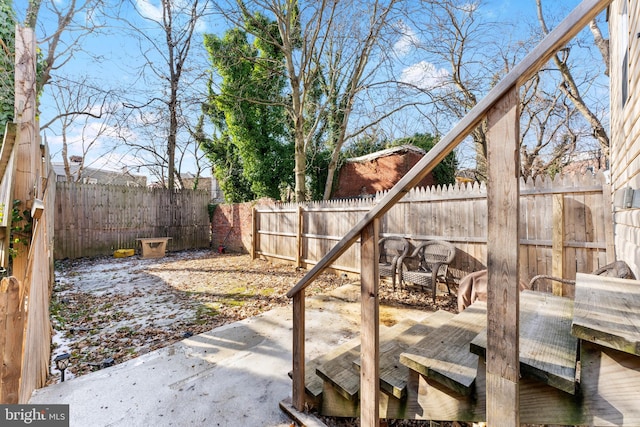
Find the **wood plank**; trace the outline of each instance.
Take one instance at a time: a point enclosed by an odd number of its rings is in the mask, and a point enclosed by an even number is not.
[[[379,251],[380,219],[376,218],[362,229],[361,238],[361,341],[362,348],[361,353],[360,387],[361,427],[374,427],[379,425],[379,405],[380,399],[379,376],[379,326],[380,322],[379,309]]]
[[[449,322],[442,326],[400,355],[400,363],[425,376],[440,383],[461,395],[469,396],[473,391],[473,387],[477,372],[477,364],[478,356],[469,351],[469,344],[486,326],[486,303],[478,301],[456,316]]]
[[[359,337],[342,344],[329,352],[325,353],[314,359],[306,363],[305,383],[307,394],[317,400],[322,394],[323,384],[324,380],[331,381],[330,372],[337,368],[331,366],[332,361],[344,357],[347,353],[351,355],[355,354],[359,358],[360,339]],[[348,394],[346,397],[351,399],[355,397],[355,394]],[[344,391],[348,390],[348,387],[336,386]],[[348,359],[350,362],[354,359],[352,357]],[[357,383],[359,384],[359,377]]]
[[[21,375],[23,363],[23,337],[26,318],[22,302],[20,284],[15,277],[1,279],[0,286],[0,341],[2,345],[0,353],[0,401],[4,404],[14,404],[23,403],[19,401]]]
[[[578,350],[578,340],[571,335],[571,323],[573,312],[573,300],[544,293],[529,291],[523,291],[521,295],[520,316],[520,366],[523,376],[531,377],[549,385],[571,394],[576,394],[576,369]],[[471,351],[485,359],[487,337],[485,329],[471,343]]]
[[[564,211],[564,194],[554,194],[552,198],[553,199],[552,208],[553,225],[552,234],[552,276],[559,277],[564,277],[564,242],[565,238]],[[556,282],[554,281],[552,285],[553,287],[553,295],[562,296],[562,291],[563,287],[562,283]]]
[[[360,381],[360,375],[359,370],[361,358],[361,354],[360,337],[355,339],[318,358],[318,363],[312,361],[316,366],[315,375],[319,378],[329,383],[345,398],[351,400],[356,400],[359,395]],[[417,323],[416,320],[406,319],[391,327],[380,325],[379,335],[382,349],[384,343],[391,343],[397,336]]]
[[[392,327],[389,332],[384,334],[381,329],[380,360],[380,388],[386,393],[398,399],[406,397],[406,388],[409,375],[409,370],[406,366],[399,363],[400,354],[404,352],[454,317],[453,313],[440,310],[419,321],[405,320]],[[353,362],[359,368],[361,360],[357,359]]]
[[[583,341],[581,345],[581,379],[582,411],[584,418],[579,424],[594,426],[622,426],[635,427],[640,425],[640,408],[638,404],[638,396],[640,396],[640,358],[634,355]]]
[[[487,191],[488,215],[487,264],[488,270],[487,317],[487,421],[489,425],[498,427],[505,426],[515,427],[520,425],[518,384],[519,376],[519,237],[519,179],[520,175],[519,138],[519,111],[518,88],[514,86],[490,111],[487,118],[487,146],[488,184]]]
[[[575,304],[573,322],[571,328],[572,334],[581,339],[635,355],[640,355],[640,281],[578,273],[576,277]]]
[[[292,387],[292,405],[299,411],[304,411],[305,395],[305,293],[304,290],[293,297],[293,318],[292,322],[293,332],[292,358],[293,362]]]

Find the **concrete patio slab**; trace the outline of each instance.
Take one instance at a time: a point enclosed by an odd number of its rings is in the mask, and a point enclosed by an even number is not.
[[[70,404],[70,425],[79,427],[120,426],[220,426],[271,427],[290,426],[291,420],[279,407],[280,402],[291,395],[291,381],[288,374],[292,367],[292,308],[288,306],[275,309],[261,315],[215,329],[118,365],[37,390],[29,402],[33,404]],[[306,356],[310,359],[358,335],[360,320],[359,285],[345,285],[329,295],[309,297],[306,304]],[[421,319],[425,315],[423,311],[382,307],[380,317],[384,323],[391,324],[403,318]]]

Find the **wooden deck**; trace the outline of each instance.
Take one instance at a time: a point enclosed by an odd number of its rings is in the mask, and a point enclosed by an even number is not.
[[[571,335],[570,330],[574,304],[572,300],[547,294],[529,291],[522,291],[520,301],[520,367],[522,375],[528,375],[542,382],[571,394],[576,394],[576,370],[578,350],[578,339]],[[471,343],[471,351],[486,358],[486,347],[487,335],[484,329]]]

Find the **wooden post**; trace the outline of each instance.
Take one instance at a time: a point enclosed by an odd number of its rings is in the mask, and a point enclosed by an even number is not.
[[[487,399],[487,424],[492,427],[520,427],[519,408],[519,238],[518,233],[519,211],[519,119],[517,86],[513,86],[493,107],[488,114],[487,150],[488,178],[487,194],[488,210],[487,264],[488,268],[487,349],[486,391]]]
[[[297,411],[304,411],[305,405],[305,291],[301,290],[293,296],[293,372],[292,379],[293,383],[292,398],[292,404]]]
[[[564,196],[561,192],[560,194],[553,194],[552,207],[553,228],[552,231],[552,276],[559,277],[564,277],[564,245],[565,237],[564,214]],[[563,292],[563,286],[562,282],[552,281],[552,289],[553,295],[562,296]]]
[[[0,285],[0,383],[0,404],[19,404],[20,382],[22,369],[23,349],[23,343],[25,315],[21,298],[20,285],[16,277],[2,278]]]
[[[361,359],[360,382],[360,396],[361,426],[366,427],[379,426],[379,403],[380,399],[379,380],[379,296],[378,292],[379,278],[379,249],[378,245],[380,224],[379,218],[375,218],[362,230],[361,237]]]
[[[256,206],[252,207],[252,222],[251,220],[252,227],[251,236],[252,234],[251,252],[251,256],[252,260],[256,260],[256,247],[258,243],[258,237],[257,239],[258,234],[257,225],[257,211]]]
[[[611,186],[602,179],[602,197],[605,202],[604,207],[604,232],[606,248],[606,262],[607,264],[615,262],[616,258],[615,250],[614,237],[613,204],[609,202],[612,200],[611,190]]]
[[[297,251],[296,254],[296,267],[302,267],[303,253],[303,236],[302,238],[304,226],[303,220],[304,216],[304,211],[302,205],[298,205],[298,222],[296,244]]]
[[[40,170],[40,149],[36,135],[36,56],[35,37],[32,29],[16,26],[15,52],[15,97],[14,120],[18,125],[16,138],[17,148],[15,184],[13,198],[21,201],[19,210],[30,210],[32,201],[35,197],[36,171]],[[17,245],[17,253],[13,260],[12,274],[22,283],[25,277],[28,260],[29,243]]]

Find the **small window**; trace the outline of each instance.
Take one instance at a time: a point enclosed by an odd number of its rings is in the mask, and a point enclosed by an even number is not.
[[[629,26],[628,7],[628,3],[626,0],[622,2],[620,37],[620,45],[621,49],[620,52],[622,60],[621,71],[621,86],[622,108],[626,105],[629,93],[629,63]]]

